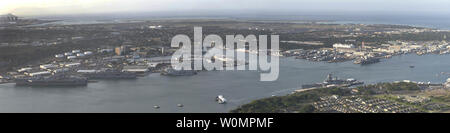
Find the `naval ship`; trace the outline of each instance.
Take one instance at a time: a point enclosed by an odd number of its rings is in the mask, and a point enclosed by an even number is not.
[[[15,82],[17,86],[86,86],[88,82],[89,81],[85,78],[80,77],[76,77],[56,76],[52,76],[50,77],[35,77],[19,79],[16,79]]]
[[[310,84],[302,85],[303,90],[304,89],[309,88],[314,88],[327,87],[334,86],[347,87],[357,85],[364,84],[364,82],[360,81],[358,81],[355,79],[350,78],[345,80],[341,79],[336,78],[338,77],[333,77],[332,74],[328,74],[326,79],[321,83]]]
[[[135,73],[123,72],[118,71],[114,70],[106,70],[108,71],[104,71],[92,73],[91,73],[84,74],[82,75],[90,79],[136,79],[137,77],[137,75]]]
[[[189,76],[196,75],[197,73],[196,71],[192,70],[176,70],[171,67],[168,67],[161,71],[161,75],[174,76]]]
[[[375,63],[380,62],[380,59],[375,57],[370,57],[364,56],[366,57],[359,58],[354,61],[354,64],[359,64],[363,65]]]

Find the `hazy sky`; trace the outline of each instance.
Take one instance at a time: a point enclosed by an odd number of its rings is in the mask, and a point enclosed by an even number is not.
[[[0,14],[8,13],[12,13],[23,16],[44,15],[79,14],[103,13],[124,12],[141,12],[164,11],[193,11],[197,10],[208,11],[216,11],[220,10],[235,11],[252,10],[275,11],[287,11],[291,12],[302,11],[371,11],[404,12],[416,12],[439,13],[450,13],[450,0],[0,0]]]

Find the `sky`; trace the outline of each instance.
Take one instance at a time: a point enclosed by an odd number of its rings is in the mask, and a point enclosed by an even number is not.
[[[0,14],[12,13],[21,16],[57,15],[76,14],[114,13],[121,12],[152,12],[177,11],[181,12],[188,11],[233,11],[237,12],[250,11],[287,12],[316,11],[333,12],[337,11],[350,12],[395,12],[418,13],[450,13],[450,0],[0,0]]]

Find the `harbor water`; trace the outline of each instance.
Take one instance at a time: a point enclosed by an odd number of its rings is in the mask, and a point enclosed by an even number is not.
[[[443,82],[450,76],[445,74],[450,72],[450,55],[427,55],[419,56],[414,54],[395,56],[390,59],[383,59],[378,63],[367,65],[357,65],[350,61],[339,63],[313,62],[295,59],[291,57],[280,57],[280,73],[278,81],[264,82],[259,81],[259,71],[213,71],[201,72],[196,75],[174,77],[161,75],[157,73],[131,80],[99,80],[99,82],[91,83],[84,87],[50,87],[36,88],[16,86],[12,83],[0,84],[0,112],[132,112],[172,112],[176,113],[189,112],[227,112],[241,105],[260,98],[269,97],[273,95],[286,95],[306,84],[322,82],[327,74],[331,73],[341,78],[354,78],[366,83],[389,82],[405,80],[439,83]],[[223,95],[227,100],[227,104],[219,104],[215,101],[216,95]],[[178,103],[185,106],[177,107]],[[154,106],[161,107],[155,110]]]

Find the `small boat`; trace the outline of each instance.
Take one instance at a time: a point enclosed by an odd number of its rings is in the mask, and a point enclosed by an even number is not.
[[[181,104],[177,104],[177,107],[183,107],[185,105]]]
[[[412,66],[408,66],[411,68],[415,68],[415,66],[411,65]]]
[[[160,107],[156,105],[154,107],[155,109],[159,109]]]
[[[216,97],[216,101],[220,104],[225,104],[226,103],[226,99],[222,96],[224,95],[219,95]]]

